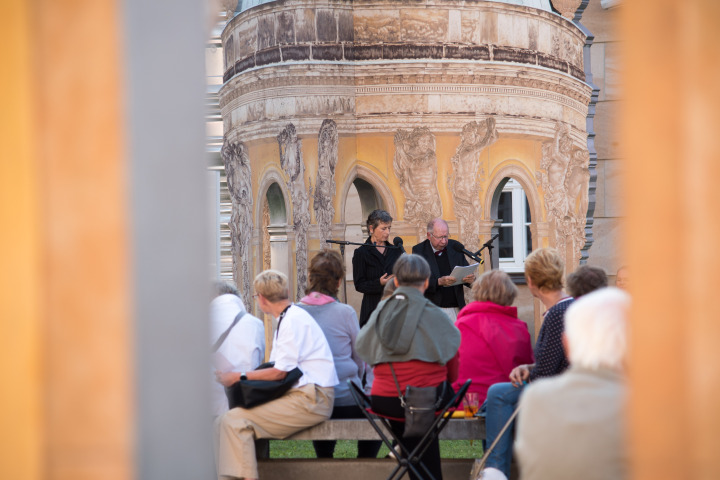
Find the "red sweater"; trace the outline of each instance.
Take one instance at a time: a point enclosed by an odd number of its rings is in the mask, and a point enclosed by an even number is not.
[[[407,385],[418,387],[428,387],[440,385],[443,381],[447,380],[451,382],[455,380],[454,372],[449,368],[450,364],[444,365],[416,360],[402,362],[393,362],[393,366],[398,379],[401,391],[404,393]],[[398,393],[397,387],[395,383],[388,363],[383,363],[375,366],[373,370],[374,378],[371,394],[376,396],[397,397]]]
[[[489,386],[496,383],[509,381],[509,374],[514,367],[523,364],[530,364],[534,363],[530,337],[526,324],[517,318],[517,307],[501,306],[491,302],[476,302],[469,304],[460,311],[455,324],[461,332],[461,343],[458,354],[458,376],[453,386],[456,390],[468,378],[473,380],[468,392],[478,392],[480,404],[485,400]]]

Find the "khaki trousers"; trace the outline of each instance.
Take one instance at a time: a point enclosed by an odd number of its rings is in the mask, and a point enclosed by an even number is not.
[[[314,384],[308,384],[299,388],[294,388],[280,398],[250,409],[236,408],[230,410],[216,420],[215,424],[217,445],[216,444],[218,478],[234,477],[241,478],[258,478],[258,474],[254,440],[258,438],[269,438],[282,439],[306,428],[316,425],[329,418],[333,410],[334,387],[319,387]]]

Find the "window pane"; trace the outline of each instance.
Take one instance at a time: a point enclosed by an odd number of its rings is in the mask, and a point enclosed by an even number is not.
[[[526,236],[527,240],[526,249],[526,256],[530,254],[532,250],[532,238],[531,231],[529,226],[525,226],[526,232]]]
[[[506,192],[502,192],[499,199],[498,208],[498,219],[503,223],[512,223],[512,192],[508,191]]]
[[[530,221],[531,223],[531,216],[530,212],[529,203],[526,196],[525,197],[525,221],[529,223]]]
[[[510,225],[510,227],[500,227],[499,230],[500,235],[498,239],[499,251],[499,258],[513,258],[513,229]]]

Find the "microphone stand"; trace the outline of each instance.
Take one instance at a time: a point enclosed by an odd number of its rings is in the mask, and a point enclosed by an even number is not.
[[[493,269],[492,260],[492,249],[495,248],[492,244],[494,240],[498,238],[500,234],[498,233],[491,237],[491,239],[484,243],[482,247],[476,252],[475,251],[475,255],[480,255],[483,249],[487,248],[489,253],[490,264],[491,270]]]
[[[366,243],[353,242],[341,240],[326,240],[326,243],[339,245],[341,255],[343,260],[343,264],[345,264],[345,247],[348,245],[359,245],[357,246],[370,245]],[[347,295],[347,288],[346,279],[343,279],[343,289],[344,303],[348,304]],[[402,248],[402,245],[397,246],[393,245],[386,245],[385,248],[394,248],[392,249]]]

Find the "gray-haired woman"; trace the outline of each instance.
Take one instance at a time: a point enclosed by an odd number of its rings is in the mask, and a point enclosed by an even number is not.
[[[361,328],[366,323],[374,309],[380,301],[385,284],[392,279],[392,270],[395,263],[402,253],[399,248],[387,248],[393,245],[388,242],[393,218],[384,210],[376,209],[368,216],[367,225],[370,235],[364,245],[355,250],[352,261],[353,267],[353,279],[356,290],[363,294],[359,320]]]
[[[364,360],[372,365],[375,377],[371,392],[372,409],[388,417],[404,418],[404,410],[399,399],[399,393],[391,369],[395,372],[400,391],[404,392],[408,385],[419,387],[437,387],[439,395],[452,395],[452,390],[448,383],[454,381],[454,374],[447,364],[457,352],[460,342],[460,333],[446,314],[423,295],[428,285],[430,274],[430,268],[426,260],[418,255],[402,255],[394,265],[393,272],[398,287],[390,297],[380,302],[367,323],[361,330],[356,341],[356,350]],[[435,439],[420,459],[437,480],[442,478],[438,440]],[[399,437],[404,433],[404,422],[390,421],[391,427]],[[409,450],[413,450],[421,438],[405,438]],[[415,480],[416,476],[410,471],[410,478]]]

